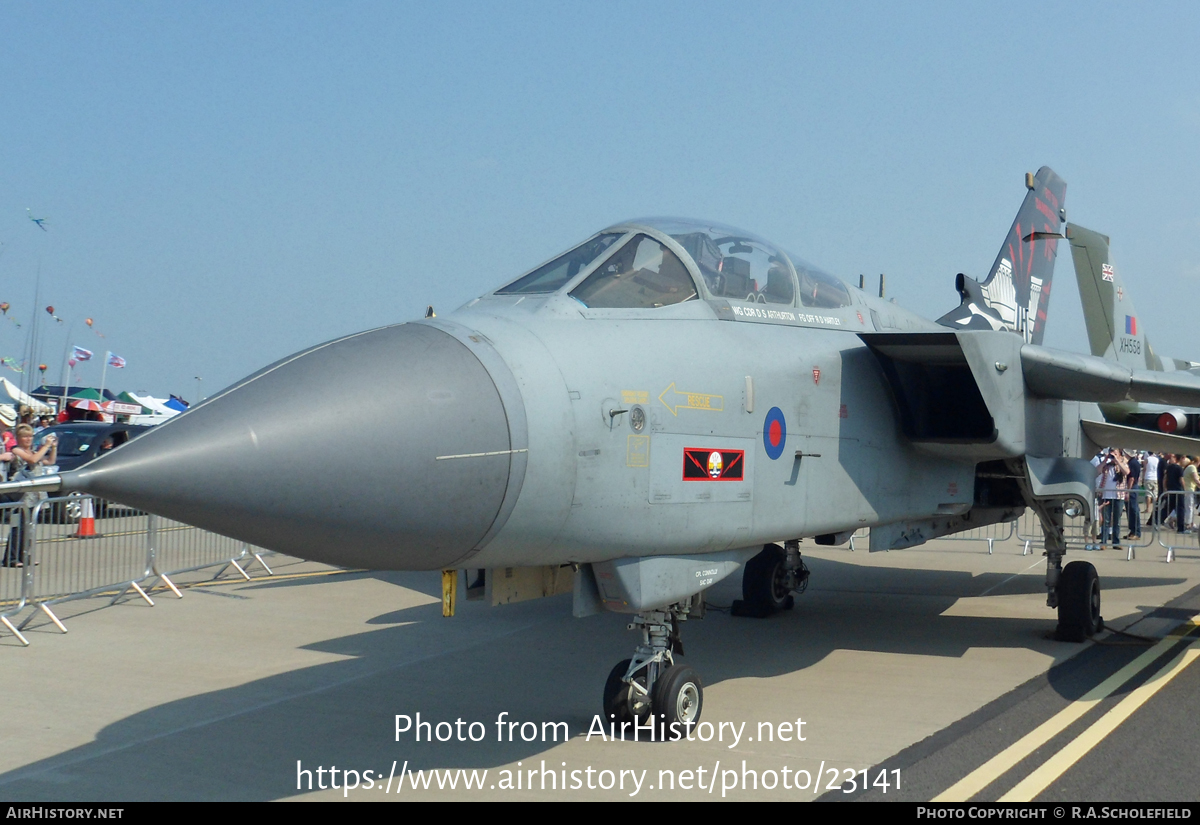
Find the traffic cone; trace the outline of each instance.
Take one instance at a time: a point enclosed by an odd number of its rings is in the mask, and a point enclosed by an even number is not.
[[[96,533],[94,516],[93,499],[89,496],[84,496],[81,501],[81,514],[78,531],[70,536],[74,538],[96,538],[100,535]]]

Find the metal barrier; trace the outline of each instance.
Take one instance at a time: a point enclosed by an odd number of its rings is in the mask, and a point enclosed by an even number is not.
[[[1197,515],[1197,493],[1182,491],[1169,491],[1161,494],[1159,503],[1153,511],[1153,519],[1157,526],[1158,542],[1166,551],[1166,563],[1174,561],[1180,549],[1192,553],[1200,553],[1200,537],[1195,526]],[[1180,523],[1182,515],[1182,528]]]
[[[993,553],[994,543],[998,541],[1006,541],[1012,538],[1016,529],[1017,519],[1009,522],[998,522],[964,531],[937,537],[933,540],[983,541],[987,542],[989,555]]]
[[[869,539],[870,532],[870,528],[866,527],[862,527],[854,531],[849,538],[849,549],[852,553],[855,549],[855,539]]]
[[[4,548],[0,566],[0,622],[6,627],[26,646],[30,643],[12,622],[12,618],[20,614],[27,605],[32,566],[25,567],[29,554],[28,548],[31,538],[26,531],[20,530],[21,519],[27,516],[24,505],[17,502],[0,504],[0,523],[10,528],[0,534],[0,547]]]
[[[244,559],[256,559],[269,575],[273,573],[262,557],[266,551],[236,540],[90,496],[77,495],[0,505],[0,524],[8,524],[4,561],[14,566],[0,567],[0,621],[25,645],[30,644],[21,632],[40,610],[64,633],[68,630],[50,605],[116,590],[111,602],[115,604],[131,589],[153,607],[146,583],[156,578],[182,599],[182,593],[170,579],[172,575],[219,566],[213,579],[219,578],[231,565],[248,581]],[[30,605],[36,609],[17,626],[12,621]]]
[[[1090,518],[1080,516],[1064,518],[1064,538],[1067,551],[1097,551],[1109,545],[1102,545],[1100,541],[1101,523],[1099,517],[1102,501],[1097,499]],[[1033,508],[1028,508],[1018,523],[1016,538],[1023,543],[1023,555],[1029,554],[1033,545],[1044,542],[1044,535],[1039,518]],[[1125,549],[1127,562],[1135,559],[1137,550],[1151,546],[1158,538],[1154,523],[1148,519],[1142,523],[1140,536],[1135,539],[1124,538],[1120,542],[1110,544],[1115,549]],[[1115,500],[1119,506],[1124,507],[1124,500]],[[1126,525],[1121,529],[1127,531],[1130,526]]]
[[[151,574],[152,561],[145,537],[145,515],[120,505],[88,496],[70,496],[40,501],[31,511],[30,522],[35,538],[30,556],[37,568],[32,575],[28,601],[47,615],[63,633],[67,629],[49,606],[120,587],[113,604],[131,587],[149,604],[154,604],[141,585]],[[33,619],[32,614],[19,626],[24,627]],[[101,528],[96,530],[96,516],[100,516]]]
[[[212,578],[219,578],[231,565],[246,580],[251,579],[240,562],[252,557],[271,575],[271,570],[262,557],[262,551],[243,542],[196,528],[190,525],[150,514],[147,533],[153,561],[153,573],[178,595],[177,589],[168,577],[217,566],[221,568]]]

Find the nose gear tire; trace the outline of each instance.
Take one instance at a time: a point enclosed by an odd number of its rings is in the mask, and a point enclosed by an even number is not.
[[[700,678],[694,669],[686,665],[673,665],[662,673],[655,682],[652,705],[655,716],[664,728],[664,736],[668,738],[685,736],[690,726],[694,726],[700,719],[703,702],[703,688]]]
[[[632,660],[626,659],[615,665],[609,675],[604,688],[603,705],[606,721],[616,724],[618,732],[623,723],[643,722],[650,714],[651,710],[650,696],[640,692],[623,680]],[[633,680],[644,689],[646,685],[645,671],[641,670],[633,676]]]

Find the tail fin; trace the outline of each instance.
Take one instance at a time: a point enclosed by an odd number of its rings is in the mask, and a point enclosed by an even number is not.
[[[1067,184],[1049,167],[1042,167],[1036,175],[1026,174],[1027,194],[986,280],[980,283],[960,273],[955,280],[961,299],[961,305],[939,319],[938,323],[956,329],[1007,329],[1021,334],[1026,342],[1041,344],[1044,334],[1060,228],[1065,216],[1063,206]]]
[[[1130,295],[1110,258],[1109,237],[1071,223],[1065,230],[1070,243],[1075,271],[1084,313],[1091,353],[1123,364],[1133,369],[1145,369],[1159,371],[1187,370],[1198,366],[1192,362],[1162,358],[1155,354],[1147,339]]]

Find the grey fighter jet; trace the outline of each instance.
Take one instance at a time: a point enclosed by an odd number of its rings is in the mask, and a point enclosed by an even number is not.
[[[1187,371],[1194,375],[1200,374],[1200,363],[1163,357],[1154,352],[1122,276],[1111,259],[1109,237],[1071,223],[1066,230],[1083,307],[1091,354],[1119,362],[1132,368],[1166,372]],[[1100,406],[1107,421],[1173,434],[1193,436],[1200,435],[1200,409],[1194,407],[1182,408],[1177,406],[1122,401]]]
[[[576,616],[606,610],[629,614],[642,639],[633,656],[615,665],[603,692],[604,710],[616,723],[653,718],[677,731],[702,713],[702,681],[694,669],[678,661],[681,622],[702,612],[707,588],[741,571],[744,613],[761,616],[785,607],[806,579],[799,541],[835,545],[868,526],[871,550],[905,547],[1035,510],[1045,530],[1047,605],[1057,608],[1060,635],[1079,640],[1100,628],[1100,588],[1095,568],[1082,560],[1063,566],[1065,515],[1091,512],[1094,469],[1088,460],[1100,444],[1137,447],[1127,429],[1088,431],[1101,417],[1093,402],[1200,403],[1200,380],[1185,373],[1157,373],[1039,346],[1066,184],[1046,167],[1025,182],[1029,190],[988,283],[959,281],[961,308],[938,324],[856,289],[762,238],[729,226],[679,219],[633,220],[607,229],[452,313],[350,335],[284,358],[71,474],[5,485],[4,489],[78,490],[113,499],[252,543],[335,565],[408,570],[472,571],[473,589],[494,604],[572,590]],[[313,464],[314,396],[355,395],[365,407],[354,439],[338,445],[335,464]]]

